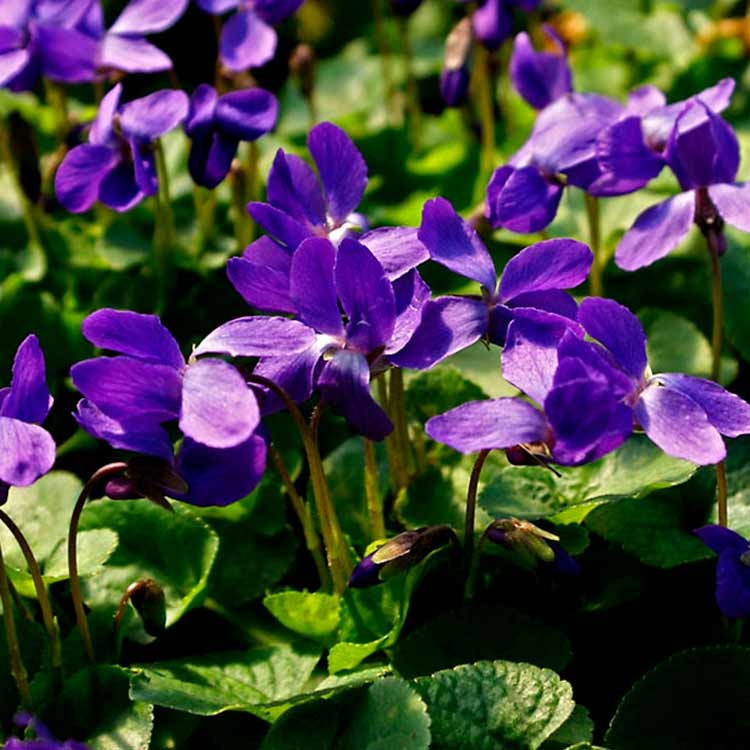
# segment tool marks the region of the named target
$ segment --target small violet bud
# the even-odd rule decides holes
[[[457,23],[446,38],[444,56],[444,63],[440,79],[440,86],[441,94],[447,106],[452,107],[458,107],[464,102],[468,94],[469,82],[469,66],[473,40],[471,20],[467,17]]]

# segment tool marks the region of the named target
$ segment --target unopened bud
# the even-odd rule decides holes
[[[308,44],[300,43],[293,51],[289,59],[289,64],[290,72],[299,79],[301,89],[305,98],[308,99],[313,95],[315,84],[315,72],[316,58],[313,48]]]
[[[163,588],[154,580],[150,578],[144,578],[132,584],[127,590],[131,603],[141,618],[145,630],[148,634],[156,637],[164,632],[166,625],[166,602]]]

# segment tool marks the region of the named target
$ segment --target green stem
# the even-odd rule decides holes
[[[195,239],[195,248],[196,256],[200,256],[212,237],[215,223],[216,193],[214,190],[208,190],[195,184],[193,191],[194,204],[197,221],[197,229]]]
[[[391,482],[395,492],[397,493],[408,484],[405,476],[406,470],[403,461],[403,456],[399,450],[398,441],[395,431],[395,422],[394,424],[394,431],[385,438],[385,444]],[[378,397],[381,406],[390,416],[392,413],[392,404],[388,394],[385,372],[376,379],[378,392]]]
[[[473,553],[477,493],[480,474],[483,466],[492,449],[484,449],[479,452],[475,461],[471,474],[468,489],[465,522],[464,544],[465,556],[470,566]]]
[[[495,148],[495,128],[493,84],[490,60],[490,52],[481,45],[478,45],[475,66],[475,92],[480,119],[481,133],[481,146],[480,165],[482,190],[495,166],[496,161]]]
[[[323,554],[319,535],[315,529],[309,506],[303,501],[298,492],[290,475],[282,456],[275,446],[271,445],[269,451],[275,467],[281,478],[290,501],[302,527],[306,545],[314,561],[322,589],[328,589],[331,584],[330,574],[327,568]]]
[[[727,490],[726,469],[725,462],[721,461],[715,465],[717,485],[717,506],[718,524],[724,527],[728,526]]]
[[[57,135],[61,143],[66,140],[70,127],[70,121],[68,111],[66,89],[61,85],[46,78],[45,77],[44,82],[45,95],[47,100],[47,104],[51,107],[55,115],[55,119]]]
[[[124,462],[115,462],[106,465],[97,470],[89,479],[83,487],[78,497],[71,516],[67,544],[68,565],[71,594],[77,623],[87,657],[91,662],[95,664],[95,654],[86,616],[78,571],[77,552],[77,536],[81,514],[92,490],[96,484],[111,476],[119,474],[128,469],[128,464]]]
[[[584,199],[589,227],[590,244],[593,255],[593,260],[590,273],[590,295],[600,297],[604,295],[603,276],[603,270],[601,254],[601,236],[599,202],[597,198],[584,191]]]
[[[398,18],[398,25],[400,36],[403,61],[405,70],[407,89],[407,108],[409,119],[409,126],[412,145],[416,151],[421,145],[422,113],[418,85],[414,70],[414,57],[408,18]]]
[[[709,254],[711,259],[712,277],[713,309],[712,342],[712,357],[711,380],[718,381],[720,376],[721,354],[723,339],[723,296],[722,281],[720,267],[720,262],[718,254],[709,247]]]
[[[18,526],[4,511],[0,510],[0,521],[6,526],[17,542],[25,559],[28,568],[31,574],[40,608],[44,625],[48,635],[50,646],[51,660],[53,668],[58,669],[62,667],[62,662],[59,632],[52,609],[47,588],[38,563],[28,542]]]
[[[481,558],[481,554],[487,539],[486,532],[481,537],[472,555],[470,562],[469,572],[467,576],[464,591],[464,600],[469,603],[474,597],[480,562]]]
[[[378,48],[381,67],[381,71],[385,95],[387,118],[391,125],[399,119],[397,110],[396,91],[393,78],[391,52],[387,37],[384,16],[381,4],[383,0],[372,0],[372,6],[374,25],[375,37]]]
[[[8,650],[11,670],[23,705],[26,709],[31,709],[31,696],[28,679],[28,675],[22,658],[12,606],[12,601],[9,584],[1,549],[0,552],[0,601],[2,605],[6,639]]]
[[[389,387],[390,394],[389,405],[394,426],[394,432],[403,470],[402,479],[402,487],[408,486],[410,477],[409,472],[411,461],[411,448],[408,433],[408,428],[406,414],[406,404],[403,371],[397,367],[391,369]]]
[[[157,139],[154,144],[154,148],[159,186],[155,201],[155,219],[154,240],[155,252],[154,259],[159,298],[159,311],[163,310],[166,304],[171,253],[174,247],[176,234],[171,200],[169,178],[164,151],[161,141]]]
[[[340,594],[346,589],[352,565],[348,549],[330,494],[317,441],[297,406],[287,393],[272,381],[262,376],[252,374],[247,377],[247,382],[261,385],[271,390],[281,398],[295,421],[301,436],[308,464],[315,502],[327,555],[328,565],[333,582],[335,592]]]
[[[364,481],[371,535],[373,540],[385,538],[386,532],[383,509],[378,486],[378,471],[375,447],[374,442],[364,437]]]

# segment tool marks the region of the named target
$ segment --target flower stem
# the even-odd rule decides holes
[[[0,549],[0,602],[2,602],[5,633],[9,656],[10,666],[22,703],[27,709],[31,707],[31,696],[28,679],[28,675],[22,657],[13,612],[9,581],[6,572],[2,553]]]
[[[469,602],[473,599],[475,592],[481,554],[487,539],[486,534],[483,534],[480,539],[471,557],[469,565],[469,572],[467,576],[464,591],[464,598],[465,602]]]
[[[48,104],[54,112],[56,128],[58,137],[61,142],[65,140],[68,134],[70,127],[70,120],[68,110],[67,96],[65,88],[60,84],[44,78],[44,83],[45,97]]]
[[[719,381],[720,371],[720,362],[723,339],[723,294],[719,255],[709,247],[709,254],[711,259],[712,277],[713,307],[712,344],[712,358],[711,379],[715,381]]]
[[[270,445],[270,454],[275,467],[281,478],[290,501],[303,529],[306,545],[314,561],[322,589],[330,588],[331,582],[330,575],[326,565],[321,546],[320,538],[315,528],[309,506],[301,498],[292,480],[282,456],[275,446]]]
[[[106,465],[97,470],[84,485],[74,507],[70,522],[67,544],[68,564],[70,585],[76,620],[88,659],[93,663],[95,662],[95,654],[86,616],[78,572],[77,551],[77,536],[81,514],[92,490],[95,485],[108,477],[119,474],[128,469],[128,464],[124,462],[115,462]]]
[[[478,44],[475,67],[475,91],[480,119],[481,129],[481,153],[480,157],[481,173],[481,183],[483,191],[486,183],[495,166],[496,159],[495,152],[495,128],[493,83],[491,67],[491,53],[481,45]]]
[[[394,431],[385,438],[385,443],[391,481],[396,494],[402,489],[407,486],[406,469],[404,465],[404,456],[400,451],[393,416],[392,392],[389,397],[386,379],[387,375],[383,374],[377,378],[378,398],[382,407],[394,422]]]
[[[724,527],[728,526],[727,490],[726,470],[725,461],[721,461],[715,465],[717,485],[717,506],[718,524]]]
[[[18,526],[4,511],[0,510],[0,520],[8,529],[15,539],[21,550],[32,577],[44,624],[49,639],[52,667],[58,670],[62,665],[61,649],[57,624],[52,610],[47,588],[38,563],[28,542]]]
[[[196,256],[200,256],[212,237],[215,223],[216,197],[216,192],[212,190],[208,190],[195,184],[193,190],[194,204],[197,223],[197,229],[195,237],[195,252]]]
[[[590,273],[590,295],[600,297],[604,295],[603,276],[603,268],[601,254],[601,232],[599,203],[598,198],[584,191],[584,199],[588,221],[589,229],[590,246],[593,254],[593,260]]]
[[[471,474],[468,489],[465,522],[464,544],[465,556],[470,566],[473,553],[477,493],[480,474],[483,466],[492,449],[484,449],[479,452],[475,461]]]
[[[414,72],[414,58],[408,18],[398,18],[398,25],[401,42],[401,48],[406,77],[407,93],[406,101],[409,120],[409,127],[412,145],[415,150],[419,149],[421,142],[422,116],[417,79]]]
[[[154,148],[159,186],[155,201],[154,258],[155,275],[158,287],[158,308],[160,312],[164,310],[168,288],[170,257],[175,241],[176,236],[170,191],[169,179],[164,151],[161,141],[157,139],[154,143]]]
[[[306,456],[318,515],[335,592],[340,594],[346,589],[352,566],[348,548],[331,498],[322,463],[317,441],[299,409],[289,395],[274,382],[262,376],[252,374],[246,377],[248,382],[263,386],[271,390],[281,398],[295,421],[299,430]]]
[[[371,534],[373,540],[385,538],[386,533],[382,502],[379,494],[377,461],[374,442],[364,437],[364,480]]]
[[[406,405],[403,372],[402,368],[395,367],[390,371],[389,393],[389,405],[393,422],[397,449],[401,458],[401,464],[403,473],[401,479],[401,486],[406,487],[409,483],[409,471],[411,454],[406,413]]]

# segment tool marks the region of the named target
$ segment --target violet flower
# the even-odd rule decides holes
[[[511,36],[513,29],[513,11],[515,7],[526,13],[536,10],[541,3],[541,0],[481,0],[472,15],[472,22],[474,33],[478,41],[490,51],[497,50],[505,40]]]
[[[750,616],[750,543],[736,532],[718,525],[710,524],[695,530],[694,533],[712,550],[718,555],[715,596],[718,607],[725,616],[732,618],[744,618]]]
[[[190,100],[190,108],[184,124],[185,131],[192,142],[188,166],[191,175],[196,184],[212,189],[222,181],[229,171],[240,141],[254,141],[274,128],[278,117],[278,102],[274,95],[260,88],[234,91],[219,97],[215,89],[207,84],[201,84],[194,92]]]
[[[26,337],[18,347],[14,361],[10,386],[0,390],[0,505],[6,501],[10,486],[28,486],[50,470],[54,463],[56,450],[54,441],[48,432],[39,426],[47,416],[53,401],[47,388],[44,357],[36,336],[32,334]]]
[[[23,740],[16,737],[9,737],[3,746],[7,750],[88,750],[88,746],[80,742],[71,739],[64,741],[58,740],[42,722],[26,713],[19,713],[14,718],[14,723],[22,729],[31,728],[36,736],[32,739]]]
[[[555,51],[535,52],[529,33],[521,32],[515,38],[510,64],[510,75],[512,84],[525,101],[537,110],[541,110],[565,94],[572,92],[572,73],[568,63],[563,42],[550,26],[544,24],[543,29]]]
[[[188,98],[182,91],[163,90],[124,104],[120,104],[121,84],[117,84],[102,100],[97,116],[89,129],[89,143],[78,146],[67,153],[55,176],[55,188],[58,199],[65,208],[74,213],[86,212],[97,200],[120,212],[127,211],[148,195],[154,195],[159,191],[153,143],[157,138],[180,124],[188,113]]]
[[[220,15],[232,10],[238,11],[223,25],[219,43],[219,50],[222,63],[232,72],[240,72],[263,65],[274,57],[277,44],[277,35],[272,25],[279,23],[294,13],[305,0],[196,0],[199,7],[209,13]]]
[[[693,223],[697,224],[706,237],[712,252],[721,255],[725,250],[723,227],[725,222],[743,231],[750,231],[750,183],[735,183],[740,158],[738,141],[731,127],[701,101],[688,101],[674,124],[663,156],[677,178],[684,191],[647,209],[638,216],[633,225],[625,234],[616,248],[615,259],[618,266],[626,270],[634,270],[651,264],[677,247],[689,231]],[[697,120],[699,124],[694,127],[685,126]]]
[[[443,101],[449,107],[458,107],[467,99],[470,79],[469,65],[472,51],[473,41],[471,22],[470,18],[465,17],[454,26],[446,38],[444,50],[444,58],[440,78],[440,90]]]
[[[593,258],[590,249],[582,243],[571,239],[551,239],[527,247],[508,262],[499,281],[491,257],[473,228],[463,221],[446,199],[436,198],[425,203],[418,237],[428,250],[432,259],[456,273],[480,283],[482,288],[481,296],[443,296],[428,302],[423,309],[420,324],[405,347],[389,359],[397,366],[426,369],[484,337],[491,343],[503,346],[508,326],[517,310],[538,309],[575,319],[578,306],[565,290],[576,286],[586,280]]]

